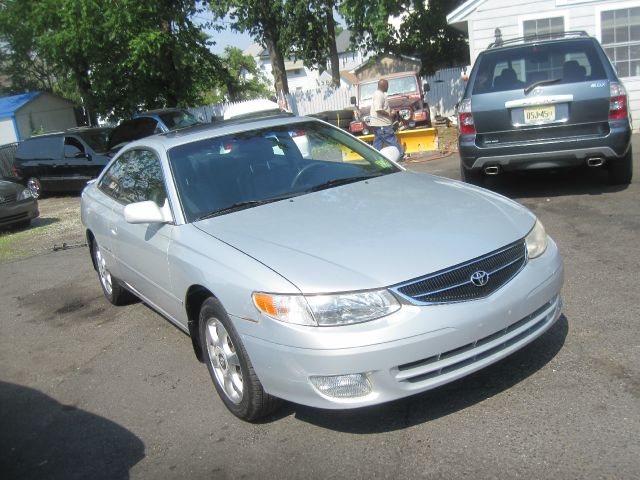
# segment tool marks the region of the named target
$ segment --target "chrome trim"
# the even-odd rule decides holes
[[[559,95],[534,97],[523,99],[513,100],[505,102],[505,108],[512,108],[533,106],[542,105],[547,105],[551,104],[572,102],[574,98],[572,94],[566,94],[564,95]]]
[[[466,302],[476,300],[475,298],[456,301],[439,301],[431,302],[418,300],[399,291],[401,288],[452,272],[489,258],[494,257],[512,248],[518,241],[504,247],[504,248],[447,269],[443,270],[394,285],[388,288],[393,293],[411,304],[420,306],[435,305],[443,305]],[[524,248],[524,259],[521,267],[515,272],[511,278],[491,294],[495,293],[505,286],[512,279],[522,271],[529,261],[526,243],[523,238]],[[443,292],[466,285],[471,283],[470,279],[462,283],[446,287],[442,289],[430,291],[417,296],[422,297],[430,294]],[[490,276],[501,271],[519,261],[523,258],[520,256],[508,263],[488,272]]]

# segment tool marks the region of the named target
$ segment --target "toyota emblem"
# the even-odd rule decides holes
[[[488,283],[489,279],[489,274],[485,271],[480,270],[475,272],[470,276],[470,280],[473,285],[477,287],[482,287],[486,285]]]

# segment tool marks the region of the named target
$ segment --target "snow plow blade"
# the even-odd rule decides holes
[[[419,129],[411,129],[395,132],[404,149],[406,154],[412,154],[420,152],[438,150],[437,139],[437,133],[435,128],[421,128]],[[357,137],[370,144],[373,144],[374,134]]]

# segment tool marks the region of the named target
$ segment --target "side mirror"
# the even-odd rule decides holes
[[[379,151],[383,156],[389,160],[396,162],[400,159],[400,153],[397,147],[393,146],[388,146],[383,148]]]
[[[132,224],[161,223],[169,223],[173,221],[170,214],[167,201],[165,201],[164,207],[160,208],[154,201],[143,201],[130,204],[124,207],[124,213],[125,221]]]
[[[430,87],[429,83],[424,83],[423,86],[423,90],[425,93],[430,91]]]
[[[350,102],[352,105],[356,105],[357,104],[357,100],[355,96],[351,96],[350,98]]]

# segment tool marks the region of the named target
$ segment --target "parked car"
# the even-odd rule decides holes
[[[60,191],[81,190],[85,186],[87,181],[97,177],[110,158],[106,153],[108,138],[111,128],[90,128],[82,127],[60,132],[33,136],[21,142],[17,148],[14,161],[13,173],[32,193],[36,199],[44,193],[54,191]]]
[[[0,178],[0,227],[12,226],[25,227],[29,225],[31,220],[39,216],[38,203],[31,191],[18,183],[7,179]]]
[[[115,305],[127,303],[134,294],[191,337],[196,357],[206,364],[223,404],[237,417],[252,421],[273,411],[283,399],[311,406],[332,409],[356,408],[390,401],[443,385],[508,356],[547,331],[561,314],[562,261],[556,246],[532,212],[505,197],[456,181],[409,172],[394,162],[400,154],[393,146],[380,153],[342,130],[315,119],[282,115],[262,118],[239,118],[148,137],[126,145],[81,196],[81,215],[94,265],[105,297]],[[305,133],[310,154],[306,159],[290,135],[291,130]]]
[[[459,108],[459,145],[462,179],[479,185],[486,175],[495,175],[505,171],[581,166],[607,169],[610,184],[629,184],[632,178],[633,164],[631,142],[631,123],[626,90],[597,40],[582,32],[568,32],[561,36],[525,37],[493,45],[479,55],[475,63]]]
[[[171,108],[165,109],[136,113],[132,119],[122,121],[114,130],[110,136],[108,143],[108,150],[112,154],[116,152],[123,146],[130,142],[153,134],[167,132],[192,126],[201,123],[190,112],[180,109]]]

